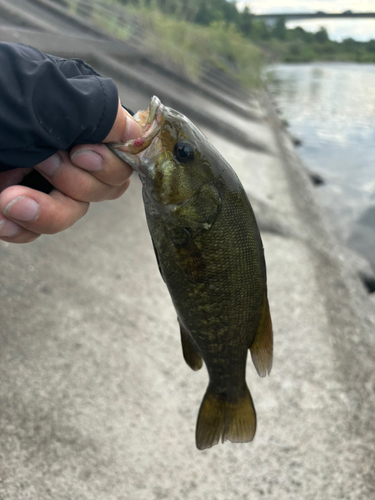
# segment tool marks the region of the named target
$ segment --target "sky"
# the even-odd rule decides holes
[[[333,13],[351,10],[354,12],[375,12],[375,0],[237,0],[237,6],[241,9],[247,5],[250,9],[252,13],[257,14],[273,12],[275,13],[288,12],[312,12],[321,11]],[[369,19],[343,20],[322,20],[289,21],[286,25],[290,28],[300,26],[304,29],[310,31],[317,31],[322,25],[326,28],[331,39],[340,41],[346,38],[351,37],[357,40],[366,41],[371,39],[375,39],[375,18]]]

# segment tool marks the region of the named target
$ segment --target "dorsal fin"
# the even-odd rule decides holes
[[[252,359],[255,367],[259,375],[263,377],[270,373],[272,367],[273,351],[273,335],[272,324],[268,301],[267,294],[265,291],[263,302],[262,312],[257,332],[253,342],[250,348]]]

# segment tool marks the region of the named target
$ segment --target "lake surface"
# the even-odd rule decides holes
[[[312,64],[281,64],[270,67],[267,72],[270,77],[269,88],[274,97],[283,116],[288,122],[291,133],[303,142],[298,151],[305,165],[311,170],[321,175],[326,180],[325,185],[317,188],[333,224],[334,229],[341,238],[375,264],[375,65],[364,65],[348,63],[314,63]]]

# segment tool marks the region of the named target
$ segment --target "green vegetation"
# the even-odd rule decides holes
[[[235,75],[247,86],[256,86],[259,82],[260,74],[264,59],[262,51],[252,43],[246,40],[233,24],[228,24],[223,21],[212,21],[209,26],[203,26],[171,18],[155,11],[144,16],[148,27],[156,37],[158,44],[154,44],[154,38],[150,38],[147,43],[149,51],[154,49],[160,56],[182,65],[190,77],[198,78],[204,68],[218,68],[226,73]]]
[[[261,71],[265,61],[263,50],[246,37],[236,23],[226,20],[239,15],[235,5],[225,0],[105,0],[100,3],[94,4],[91,19],[98,25],[120,38],[141,46],[147,52],[152,54],[183,71],[192,79],[198,79],[205,70],[217,69],[236,78],[247,87],[259,86]],[[76,1],[71,0],[71,10]],[[103,4],[108,5],[108,10],[103,9]],[[245,21],[242,29],[246,31]]]
[[[368,42],[361,42],[348,38],[341,42],[337,42],[330,40],[326,30],[322,28],[315,33],[308,32],[299,27],[292,29],[285,29],[282,37],[276,36],[275,32],[266,39],[263,46],[269,50],[275,58],[284,62],[309,62],[318,60],[323,61],[329,61],[375,63],[375,39]],[[279,23],[285,25],[283,21],[279,19]]]
[[[292,29],[286,29],[284,18],[279,18],[276,24],[272,26],[268,25],[262,20],[255,18],[247,7],[241,12],[237,10],[236,2],[229,0],[117,0],[123,4],[154,10],[180,22],[184,21],[208,27],[225,25],[233,28],[226,34],[230,37],[235,30],[237,34],[243,37],[245,43],[249,41],[258,45],[271,57],[286,62],[306,62],[316,60],[368,62],[375,62],[375,39],[368,42],[360,42],[349,38],[340,43],[330,40],[324,27],[315,33],[308,32],[299,27]]]
[[[254,86],[259,82],[262,65],[269,61],[298,62],[308,62],[316,60],[338,61],[375,62],[375,39],[368,42],[358,42],[350,38],[340,43],[332,41],[323,27],[316,33],[307,32],[300,27],[287,30],[284,18],[279,18],[276,24],[270,26],[262,20],[255,18],[247,7],[239,13],[235,2],[228,0],[100,0],[91,4],[91,14],[92,20],[118,37],[143,46],[148,52],[166,60],[171,64],[176,65],[192,78],[198,78],[206,68],[217,68],[236,77],[247,86]],[[81,0],[71,0],[71,9],[76,9]],[[105,10],[103,4],[111,8]]]

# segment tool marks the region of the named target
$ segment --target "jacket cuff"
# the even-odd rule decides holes
[[[77,138],[75,142],[77,144],[87,143],[94,144],[100,142],[102,142],[112,129],[118,112],[118,99],[119,99],[117,87],[112,79],[108,78],[96,77],[100,86],[99,92],[101,95],[101,99],[97,101],[102,103],[102,114],[98,121],[96,129],[92,133],[91,135],[86,136],[85,133]]]

